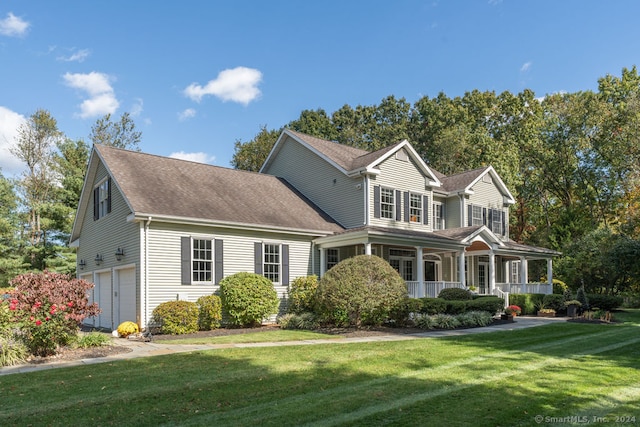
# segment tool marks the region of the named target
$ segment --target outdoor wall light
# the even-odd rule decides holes
[[[125,254],[123,248],[119,247],[118,247],[115,253],[115,256],[117,261],[121,261],[124,258]]]
[[[103,259],[102,255],[98,254],[97,254],[95,258],[95,261],[96,265],[100,265],[103,261]]]
[[[80,269],[83,270],[86,265],[86,263],[84,259],[80,259],[79,264]]]

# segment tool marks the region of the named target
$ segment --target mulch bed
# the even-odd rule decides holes
[[[114,345],[110,345],[106,346],[94,347],[85,349],[77,348],[64,347],[58,350],[56,355],[46,357],[36,356],[30,357],[27,362],[30,364],[40,364],[61,362],[95,358],[105,357],[123,353],[127,353],[132,351],[132,349],[127,347]]]

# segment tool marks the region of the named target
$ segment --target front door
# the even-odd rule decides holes
[[[439,271],[439,262],[435,261],[424,261],[424,281],[438,281],[440,276]]]

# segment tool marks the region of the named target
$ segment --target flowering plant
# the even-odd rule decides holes
[[[506,314],[515,316],[521,314],[521,309],[519,306],[515,305],[509,305],[505,310],[505,312]]]

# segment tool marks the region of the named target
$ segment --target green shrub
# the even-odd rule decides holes
[[[91,333],[85,334],[80,335],[74,343],[74,347],[79,348],[90,348],[103,346],[111,344],[111,337],[103,333],[92,331]]]
[[[541,304],[545,294],[509,294],[509,305],[515,305],[520,306],[522,310],[521,315],[533,315],[537,313],[537,308]]]
[[[563,282],[557,279],[553,279],[553,285],[552,283],[553,289],[553,294],[564,295],[565,291],[569,289],[567,285]]]
[[[278,313],[279,299],[271,281],[263,276],[258,274],[242,272],[224,278],[220,283],[220,293],[223,309],[228,315],[230,324],[244,327],[260,325],[265,318]]]
[[[564,294],[557,294],[549,294],[544,296],[542,301],[542,305],[537,308],[543,308],[552,309],[558,312],[566,310],[565,303]]]
[[[618,296],[599,294],[586,294],[590,307],[601,309],[599,310],[611,311],[623,305],[623,296]]]
[[[468,312],[458,315],[457,318],[460,323],[461,327],[483,327],[488,325],[493,322],[493,314],[486,311],[468,311]]]
[[[578,311],[580,311],[589,310],[590,306],[588,297],[587,296],[583,285],[578,290],[576,294],[576,300],[580,302],[581,304],[581,310]]]
[[[433,315],[441,313],[445,313],[447,306],[447,301],[443,299],[439,298],[432,298],[426,297],[421,299],[422,303],[422,307],[421,312],[429,315]]]
[[[415,323],[418,328],[425,329],[435,329],[436,327],[436,323],[435,319],[433,315],[421,314],[415,317]]]
[[[316,290],[318,286],[318,280],[317,276],[313,275],[311,276],[295,278],[289,288],[289,295],[287,311],[289,313],[294,313],[298,314],[313,311]]]
[[[438,298],[444,299],[449,301],[454,300],[459,301],[470,300],[473,298],[473,294],[469,290],[461,288],[445,288],[439,293]]]
[[[199,311],[196,303],[186,301],[179,300],[175,301],[170,301],[162,303],[155,308],[152,314],[153,322],[159,326],[161,334],[165,334],[176,335],[193,333],[198,331],[198,319]]]
[[[397,306],[390,311],[388,321],[393,326],[402,326],[407,325],[412,314],[420,313],[422,309],[422,303],[421,299],[411,298],[407,296]]]
[[[207,295],[199,298],[196,302],[199,310],[198,323],[198,329],[201,331],[207,331],[216,329],[220,327],[222,319],[222,307],[221,298],[216,295]]]
[[[404,281],[396,271],[384,260],[376,256],[361,255],[343,260],[327,272],[320,282],[317,289],[317,310],[324,321],[340,326],[380,325],[387,319],[392,310],[402,303],[407,295],[407,289]]]
[[[283,329],[297,329],[312,330],[318,327],[317,318],[315,314],[308,312],[298,314],[290,313],[278,317],[277,322]]]
[[[444,314],[453,315],[461,314],[467,311],[467,303],[472,301],[456,300],[450,300],[446,301],[446,308]]]
[[[29,354],[29,351],[23,342],[17,338],[13,331],[8,328],[0,328],[0,367],[21,364],[25,362]]]
[[[491,296],[484,296],[475,299],[471,301],[466,302],[466,311],[475,311],[488,312],[492,316],[503,310],[504,306],[504,299],[499,297]]]
[[[447,314],[438,314],[433,316],[436,328],[445,329],[455,329],[461,325],[460,320],[455,316]]]

